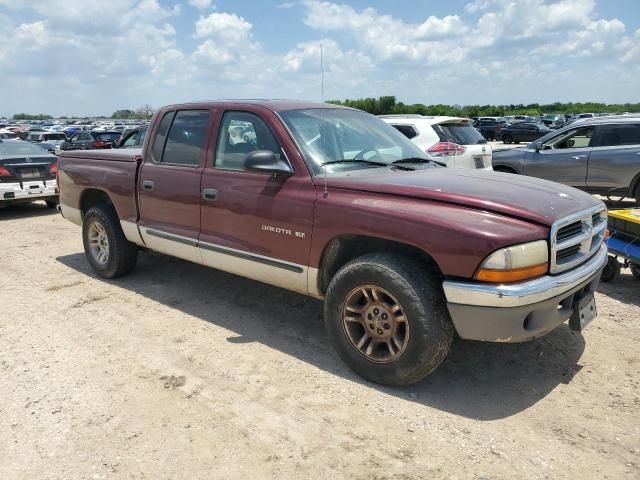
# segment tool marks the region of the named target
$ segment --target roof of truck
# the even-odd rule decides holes
[[[326,103],[304,101],[285,99],[222,99],[218,100],[190,102],[163,107],[163,109],[178,107],[185,105],[194,106],[196,105],[205,107],[210,106],[219,106],[221,105],[239,107],[245,105],[261,106],[274,112],[303,109],[320,108],[332,108],[349,109],[354,110],[349,107]]]

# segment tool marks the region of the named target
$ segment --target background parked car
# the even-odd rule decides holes
[[[148,128],[149,127],[143,126],[144,127],[139,127],[125,130],[120,139],[119,139],[115,148],[141,148]]]
[[[12,131],[10,130],[4,129],[0,129],[0,139],[17,139],[18,135]]]
[[[501,129],[496,135],[496,140],[501,140],[506,144],[524,142],[530,142],[547,134],[553,130],[541,123],[523,122],[517,122]]]
[[[493,158],[494,168],[497,171],[522,174],[563,183],[592,193],[605,194],[614,189],[619,190],[620,194],[635,198],[640,204],[640,117],[603,117],[583,120],[554,131],[524,147],[494,152]]]
[[[58,132],[35,132],[31,133],[28,133],[25,140],[29,142],[37,144],[42,142],[53,145],[54,151],[56,146],[60,147],[59,146],[67,140],[67,138],[64,133]]]
[[[478,168],[492,170],[492,150],[480,133],[472,126],[473,120],[465,118],[438,116],[404,115],[387,115],[379,117],[391,125],[410,139],[424,151],[435,159],[446,163],[448,167]]]
[[[550,128],[559,128],[565,125],[565,118],[563,115],[553,114],[547,114],[542,117],[541,121]]]
[[[495,140],[497,137],[497,135],[501,129],[508,125],[506,121],[503,117],[480,117],[472,124],[480,133],[486,140]]]
[[[72,135],[71,138],[60,145],[60,149],[64,151],[69,150],[78,150],[105,149],[114,148],[121,135],[120,132],[114,131],[97,132],[89,131],[81,131]]]
[[[26,203],[36,200],[44,200],[49,208],[54,208],[57,202],[58,194],[56,185],[57,157],[32,143],[12,139],[8,140],[0,140],[0,208],[14,203]]]
[[[60,150],[60,144],[56,144],[47,142],[38,142],[32,144],[43,149],[53,154],[58,154]]]

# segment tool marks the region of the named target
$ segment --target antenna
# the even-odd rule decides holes
[[[324,75],[323,52],[323,44],[320,44],[320,59],[321,81],[321,99],[323,106],[322,105],[321,115],[322,123],[321,128],[324,127],[324,104],[325,100],[324,95]],[[323,198],[328,198],[327,179],[326,162],[323,162],[324,186]],[[322,135],[323,141],[323,153],[326,152],[326,135]]]

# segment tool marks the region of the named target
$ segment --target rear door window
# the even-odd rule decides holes
[[[479,131],[470,125],[462,124],[440,124],[432,126],[439,138],[443,142],[451,142],[463,145],[473,145],[481,143],[486,143],[486,141]]]
[[[608,146],[621,146],[640,145],[640,124],[616,124],[612,125],[605,125],[599,128],[601,129],[598,145],[603,147]]]
[[[175,165],[198,166],[200,161],[205,144],[205,139],[210,113],[208,110],[185,110],[177,112],[169,130],[160,162]]]
[[[162,159],[162,154],[164,150],[168,132],[172,122],[175,115],[174,111],[165,113],[155,133],[155,135],[152,152],[152,160],[155,162],[160,163]]]

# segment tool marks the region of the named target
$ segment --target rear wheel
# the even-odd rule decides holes
[[[112,205],[100,205],[90,208],[84,216],[83,225],[83,242],[86,256],[94,271],[103,278],[114,278],[125,275],[131,272],[135,266],[137,258],[137,246],[126,239],[120,225],[116,212]]]
[[[56,200],[45,200],[46,204],[49,209],[55,209],[58,203]]]
[[[603,270],[601,276],[601,280],[604,282],[614,282],[617,278],[620,272],[621,268],[620,264],[616,257],[610,255],[604,269]]]
[[[328,288],[325,305],[325,322],[330,342],[344,362],[358,374],[371,381],[386,385],[409,385],[422,379],[439,366],[446,356],[452,341],[454,329],[446,306],[440,281],[422,266],[404,257],[386,254],[369,254],[358,258],[345,265],[335,276]]]
[[[504,144],[511,144],[513,141],[513,137],[509,134],[505,135],[503,135],[502,139]]]

